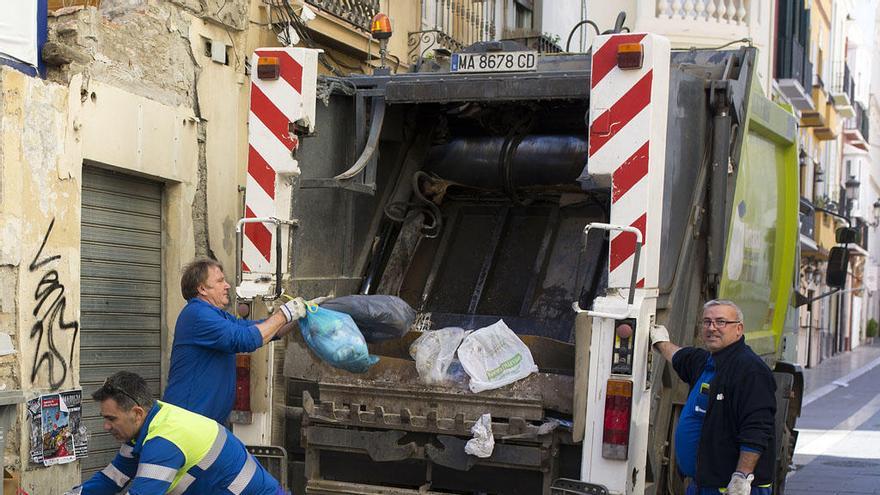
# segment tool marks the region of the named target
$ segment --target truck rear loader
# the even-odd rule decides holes
[[[733,299],[744,311],[747,342],[776,372],[778,388],[776,492],[781,494],[795,442],[803,379],[793,363],[793,303],[798,255],[798,185],[796,121],[790,112],[762,95],[755,77],[755,48],[673,51],[665,38],[650,34],[616,33],[597,37],[589,54],[539,54],[509,41],[478,43],[444,59],[420,60],[413,72],[394,74],[379,68],[373,75],[315,78],[316,53],[300,48],[258,50],[252,66],[280,64],[280,72],[262,68],[252,74],[251,148],[238,296],[245,302],[273,296],[259,287],[282,287],[301,295],[391,294],[400,296],[418,312],[412,331],[403,337],[370,345],[381,361],[364,374],[352,374],[321,363],[298,337],[287,342],[282,363],[269,354],[260,374],[252,369],[251,401],[269,400],[236,434],[260,431],[257,442],[272,443],[272,428],[283,424],[292,491],[310,494],[594,494],[684,493],[670,439],[688,390],[648,343],[652,325],[666,325],[675,343],[697,346],[702,304],[712,298]],[[461,384],[425,385],[420,381],[408,348],[420,333],[447,327],[479,329],[502,319],[528,346],[540,371],[504,388],[474,394]],[[473,423],[489,412],[496,444],[490,458],[478,458],[464,453]],[[293,152],[276,168],[264,140],[275,138]],[[272,109],[285,114],[280,129],[272,126]],[[295,85],[284,72],[303,78]]]

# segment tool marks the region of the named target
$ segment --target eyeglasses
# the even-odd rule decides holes
[[[730,324],[734,324],[742,322],[739,320],[732,320],[734,321],[723,319],[724,318],[710,319],[707,318],[702,320],[702,324],[703,328],[710,328],[714,324],[715,328],[720,329],[725,327]]]
[[[106,378],[103,384],[102,388],[106,390],[110,393],[118,392],[124,395],[132,401],[135,405],[140,406],[139,402],[131,395],[121,388],[117,386],[110,382],[110,378]]]

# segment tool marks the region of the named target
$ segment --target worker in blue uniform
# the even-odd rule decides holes
[[[760,357],[745,343],[743,313],[736,304],[728,300],[711,300],[703,308],[701,338],[705,348],[681,347],[671,342],[665,327],[657,326],[650,331],[651,344],[672,364],[678,376],[690,386],[690,392],[681,413],[675,435],[675,450],[677,466],[686,479],[686,495],[771,495],[776,465],[775,442],[776,385],[772,372]]]
[[[147,384],[142,377],[134,373],[123,371],[110,376],[101,387],[91,395],[99,403],[105,429],[123,444],[118,453],[108,466],[70,493],[86,495],[114,495],[127,487],[128,495],[187,494],[281,495],[285,493],[280,485],[245,448],[243,444],[223,426],[212,420],[173,405],[153,400]]]
[[[303,300],[298,298],[281,305],[278,310],[265,320],[259,321],[240,319],[223,310],[229,303],[229,288],[221,264],[215,260],[201,259],[187,265],[181,279],[181,292],[187,303],[176,322],[167,387],[163,397],[164,401],[208,417],[226,426],[234,403],[236,372],[235,354],[254,352],[265,344],[286,334],[292,326],[287,324],[306,315]]]

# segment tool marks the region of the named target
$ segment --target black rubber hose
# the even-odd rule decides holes
[[[586,24],[588,24],[593,27],[597,35],[599,35],[599,29],[595,22],[588,20],[583,20],[578,22],[570,32],[567,40],[566,47],[566,52],[570,52],[570,43],[575,32],[581,27]]]

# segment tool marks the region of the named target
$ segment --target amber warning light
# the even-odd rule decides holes
[[[640,43],[623,43],[618,46],[617,55],[617,64],[620,69],[641,69],[643,62],[643,45]]]
[[[278,80],[280,73],[280,63],[278,57],[259,57],[257,65],[257,75],[260,80]]]
[[[373,18],[371,22],[371,34],[374,39],[381,40],[390,38],[392,34],[392,29],[389,17],[383,13],[378,13]]]

